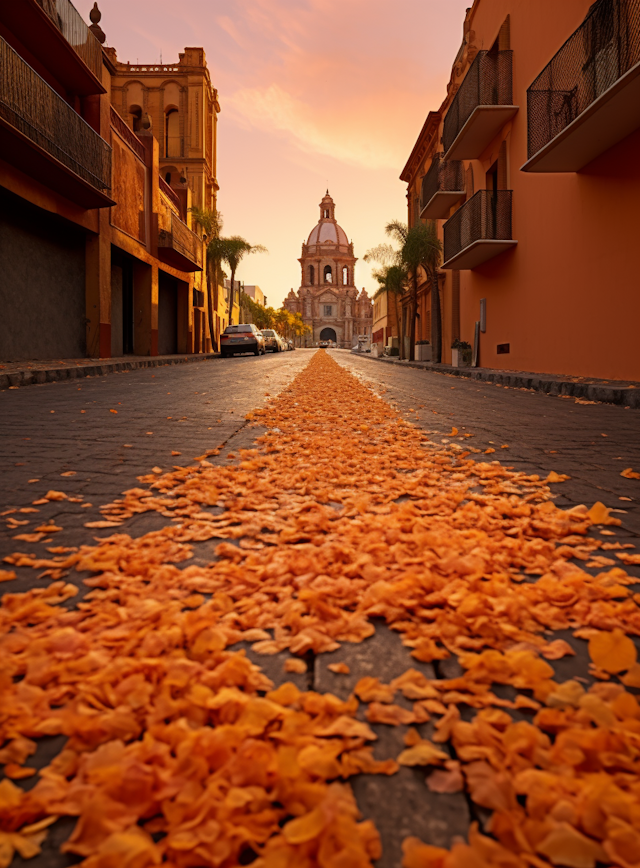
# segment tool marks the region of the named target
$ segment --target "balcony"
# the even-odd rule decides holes
[[[445,116],[443,134],[444,160],[459,160],[478,159],[507,122],[517,113],[519,107],[512,105],[512,52],[507,50],[499,51],[478,51]]]
[[[158,232],[158,259],[183,272],[189,272],[202,271],[202,240],[174,213],[170,211],[170,229],[160,228]]]
[[[0,36],[0,152],[5,160],[28,175],[86,209],[109,206],[115,204],[109,195],[111,184],[111,148]]]
[[[444,263],[442,268],[458,270],[473,269],[517,245],[517,241],[511,238],[512,190],[480,190],[461,207],[454,214],[444,225]]]
[[[72,94],[86,95],[106,92],[102,84],[102,47],[71,2],[67,0],[9,0],[0,3],[0,21],[41,64]]]
[[[599,0],[581,25],[569,38],[527,91],[528,113],[528,160],[521,169],[526,172],[551,173],[576,172],[640,127],[640,0]]]
[[[431,166],[422,181],[421,199],[420,206],[420,217],[430,219],[442,219],[448,217],[450,209],[455,205],[465,196],[464,167],[461,161],[444,161],[443,156],[440,152],[434,156]]]

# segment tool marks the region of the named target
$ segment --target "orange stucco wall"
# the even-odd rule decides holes
[[[478,49],[490,49],[506,17],[510,16],[510,47],[513,53],[513,101],[520,109],[511,122],[504,127],[479,160],[465,161],[465,167],[473,166],[473,192],[486,187],[486,171],[497,158],[502,141],[507,141],[507,188],[513,191],[512,235],[518,246],[473,270],[461,271],[460,312],[461,338],[473,343],[475,321],[480,318],[480,300],[486,297],[487,329],[481,336],[479,364],[484,367],[640,381],[640,353],[637,346],[640,323],[640,281],[637,255],[640,219],[640,129],[575,174],[536,174],[519,171],[527,159],[527,88],[584,19],[593,0],[477,0],[467,18],[468,42]],[[415,196],[421,178],[431,163],[430,152],[408,186]],[[445,340],[448,323],[447,309],[452,273],[447,275],[443,308]],[[510,354],[496,354],[497,344],[510,343]],[[451,81],[460,83],[467,67],[454,73]],[[448,361],[449,343],[444,341],[443,361]],[[448,98],[441,109],[443,118],[450,103]],[[438,141],[430,150],[442,149]]]

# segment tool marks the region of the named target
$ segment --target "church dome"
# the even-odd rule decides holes
[[[320,204],[320,219],[317,225],[312,229],[307,241],[307,245],[316,245],[328,242],[334,245],[344,246],[348,247],[349,243],[348,238],[345,232],[337,223],[335,219],[335,204],[327,189],[326,195],[323,198]]]
[[[321,244],[328,241],[333,244],[348,245],[348,239],[346,234],[342,228],[336,222],[319,222],[312,230],[306,243],[310,245]]]

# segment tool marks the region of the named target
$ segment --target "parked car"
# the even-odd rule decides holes
[[[262,333],[265,343],[265,350],[269,350],[273,352],[281,352],[284,348],[284,341],[276,331],[272,329],[263,329]]]
[[[221,355],[226,357],[240,353],[244,353],[251,352],[255,355],[265,354],[265,339],[259,329],[253,324],[240,324],[226,326],[224,333],[220,337],[220,347]]]
[[[295,350],[295,346],[293,340],[289,339],[287,342],[287,347],[289,351],[291,351]]]

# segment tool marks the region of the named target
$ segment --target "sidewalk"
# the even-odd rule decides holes
[[[22,386],[79,378],[105,375],[109,373],[135,370],[141,368],[190,363],[219,358],[217,353],[201,354],[150,356],[128,356],[106,359],[87,358],[52,360],[38,360],[0,363],[0,390]]]
[[[458,367],[428,362],[400,360],[396,358],[371,356],[370,354],[351,351],[354,355],[383,363],[431,371],[454,376],[475,379],[512,388],[525,389],[542,392],[550,395],[572,397],[590,401],[617,404],[633,408],[640,408],[640,383],[629,383],[629,381],[616,381],[529,372],[513,371],[486,368]]]

